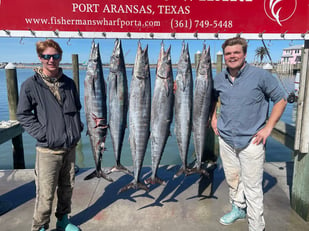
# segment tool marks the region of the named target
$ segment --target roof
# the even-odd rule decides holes
[[[303,45],[294,45],[287,48],[282,49],[284,50],[292,50],[301,49],[305,46]]]

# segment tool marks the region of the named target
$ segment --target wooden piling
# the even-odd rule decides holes
[[[78,92],[79,93],[80,93],[79,78],[79,65],[78,54],[72,54],[72,65],[73,79],[76,85]]]
[[[304,220],[309,221],[309,157],[308,153],[309,137],[309,122],[308,118],[309,108],[309,69],[308,71],[309,63],[309,40],[305,40],[304,52],[303,52],[301,73],[300,84],[300,88],[298,101],[298,105],[296,127],[295,138],[294,151],[295,149],[294,158],[294,167],[293,180],[291,202],[292,207]]]
[[[217,54],[216,70],[216,74],[218,74],[218,73],[222,72],[223,60],[223,53],[219,51]]]
[[[7,88],[8,95],[9,111],[9,116],[10,120],[17,120],[16,114],[18,101],[18,93],[17,76],[16,67],[11,63],[9,63],[5,68],[6,72]],[[24,152],[23,145],[22,134],[20,134],[13,138],[12,137],[13,153],[13,161],[14,169],[25,169]]]
[[[199,50],[198,52],[196,52],[194,57],[195,59],[194,63],[195,65],[195,69],[197,72],[198,65],[200,61],[201,53]]]

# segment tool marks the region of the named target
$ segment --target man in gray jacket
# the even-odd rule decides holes
[[[80,119],[80,115],[81,105],[76,87],[74,81],[62,73],[62,70],[59,66],[62,56],[62,50],[58,43],[52,40],[38,41],[36,47],[38,57],[43,66],[35,69],[35,74],[24,82],[21,86],[19,101],[17,111],[17,117],[24,129],[37,140],[36,149],[35,177],[36,187],[36,199],[32,227],[32,231],[45,231],[49,225],[55,191],[57,188],[57,206],[55,214],[57,218],[57,229],[68,231],[79,231],[78,227],[70,223],[68,219],[68,215],[71,211],[71,201],[75,176],[74,165],[75,167],[75,147],[80,139],[83,126]]]

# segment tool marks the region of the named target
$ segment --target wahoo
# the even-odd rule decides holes
[[[127,125],[128,97],[128,87],[126,71],[121,41],[117,39],[115,42],[114,49],[110,61],[110,70],[108,79],[109,87],[109,128],[115,156],[116,162],[116,166],[110,169],[109,172],[120,171],[130,173],[120,162],[121,154],[125,132]]]
[[[153,184],[157,183],[162,184],[165,183],[157,177],[157,171],[165,146],[168,138],[170,134],[170,127],[173,117],[174,94],[173,93],[173,76],[171,58],[171,53],[170,55],[171,46],[165,51],[164,50],[163,42],[162,42],[159,56],[157,64],[155,86],[152,100],[151,111],[151,133],[150,137],[151,143],[152,171],[152,176],[144,182]]]
[[[183,173],[188,174],[187,165],[187,155],[190,142],[191,133],[192,129],[192,119],[193,97],[193,82],[191,62],[190,57],[188,45],[187,46],[183,43],[181,55],[178,64],[177,69],[177,73],[175,81],[175,126],[174,130],[176,135],[176,138],[181,159],[182,165],[179,171],[175,174],[175,178],[179,176]]]
[[[89,61],[88,63],[86,75],[84,82],[84,98],[85,114],[87,125],[87,135],[89,135],[90,139],[91,146],[95,163],[96,170],[85,178],[85,181],[94,177],[102,177],[107,180],[112,182],[113,180],[106,175],[101,168],[101,161],[105,146],[105,142],[108,128],[107,121],[106,91],[106,85],[104,80],[101,60],[99,48],[99,44],[92,43]]]
[[[206,49],[206,45],[204,45],[203,49],[197,69],[196,73],[195,88],[194,94],[193,117],[193,138],[195,150],[196,157],[196,161],[194,166],[192,170],[193,173],[196,172],[208,175],[207,171],[201,168],[202,160],[202,156],[206,149],[206,138],[207,126],[209,125],[209,121],[212,99],[212,93],[213,83],[211,63],[210,48]]]
[[[132,78],[130,87],[129,106],[129,139],[133,163],[134,178],[133,182],[126,186],[122,188],[119,192],[127,190],[131,188],[148,190],[147,186],[140,182],[140,174],[146,150],[149,138],[150,130],[151,101],[151,84],[149,64],[148,53],[148,46],[143,50],[141,46],[140,42],[138,42],[138,47],[135,62],[133,69]]]

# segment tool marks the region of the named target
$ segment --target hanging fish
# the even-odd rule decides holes
[[[102,66],[99,48],[99,44],[92,43],[91,51],[84,82],[84,98],[85,114],[87,125],[87,135],[89,135],[92,150],[96,168],[94,172],[84,178],[88,180],[94,177],[102,177],[107,180],[112,182],[113,180],[107,176],[101,168],[102,155],[104,151],[107,132],[108,127],[107,122],[106,90],[106,86],[103,74]]]
[[[151,83],[149,66],[148,51],[148,46],[143,50],[141,46],[140,42],[138,42],[138,47],[135,62],[133,69],[132,78],[130,87],[129,106],[129,139],[133,162],[134,179],[133,182],[118,191],[121,192],[127,190],[131,188],[148,190],[147,186],[142,183],[139,178],[149,138],[150,130],[151,101]]]
[[[115,42],[113,52],[110,61],[110,70],[108,78],[109,88],[109,127],[116,163],[116,165],[109,170],[109,172],[120,171],[131,173],[120,162],[122,147],[125,134],[125,130],[127,126],[127,121],[128,103],[129,105],[128,96],[128,87],[126,70],[121,42],[118,38]]]
[[[164,182],[157,177],[157,172],[164,149],[168,138],[170,134],[170,127],[172,122],[173,116],[174,97],[173,88],[173,75],[171,57],[170,50],[171,52],[171,47],[168,48],[165,53],[163,43],[162,41],[159,57],[157,64],[155,85],[154,90],[151,107],[151,133],[150,137],[151,143],[152,170],[152,174],[150,178],[145,181],[145,183],[155,184],[156,183],[163,184]]]
[[[193,82],[191,62],[190,57],[188,45],[187,46],[183,43],[181,55],[178,64],[177,69],[177,73],[175,81],[175,126],[174,130],[176,135],[176,138],[181,159],[182,165],[179,171],[175,174],[175,178],[179,176],[183,173],[188,174],[187,163],[187,155],[189,147],[192,129],[192,119],[193,97]]]
[[[203,49],[197,69],[196,74],[195,87],[194,94],[193,117],[193,138],[195,150],[196,157],[196,161],[191,173],[200,173],[208,175],[208,172],[204,169],[201,168],[202,162],[202,156],[206,149],[206,138],[207,126],[209,125],[209,121],[212,99],[212,93],[213,83],[211,63],[210,48],[206,49],[206,45],[204,45]]]

